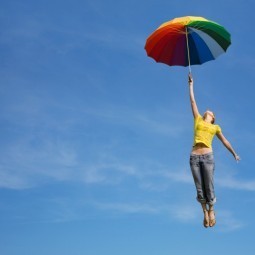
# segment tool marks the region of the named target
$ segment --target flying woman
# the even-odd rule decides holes
[[[191,153],[190,158],[190,165],[196,188],[197,192],[197,199],[201,204],[203,210],[204,216],[203,223],[204,227],[213,227],[216,223],[214,208],[214,204],[216,201],[214,190],[214,158],[212,148],[212,141],[215,133],[225,147],[232,153],[237,162],[241,159],[236,153],[229,142],[224,136],[219,125],[215,125],[215,116],[213,112],[208,110],[204,113],[203,117],[200,115],[195,99],[193,87],[193,79],[190,74],[188,82],[189,84],[190,99],[192,111],[194,118],[194,142]]]

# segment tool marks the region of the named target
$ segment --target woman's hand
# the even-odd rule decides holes
[[[193,79],[191,73],[189,73],[188,78],[188,82],[190,86],[193,86]]]
[[[236,154],[234,156],[237,163],[241,160],[240,156]]]

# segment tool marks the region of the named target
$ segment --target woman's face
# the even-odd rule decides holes
[[[203,115],[204,119],[210,119],[210,122],[213,123],[214,123],[214,121],[215,117],[213,112],[208,110],[204,113],[204,117]]]

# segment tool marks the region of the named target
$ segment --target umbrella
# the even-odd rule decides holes
[[[185,17],[180,17],[164,23],[159,27],[148,37],[145,45],[145,49],[148,56],[153,58],[156,62],[160,62],[172,66],[188,66],[191,73],[190,65],[198,65],[208,61],[213,60],[220,55],[225,52],[231,43],[231,40],[229,32],[219,24],[201,17],[191,16],[187,16]]]

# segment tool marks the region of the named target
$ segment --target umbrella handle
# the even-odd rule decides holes
[[[190,75],[191,73],[190,58],[189,45],[188,38],[187,25],[186,28],[186,36],[187,50],[188,56],[189,70]]]

